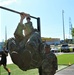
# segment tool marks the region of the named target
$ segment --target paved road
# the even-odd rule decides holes
[[[72,65],[56,73],[55,75],[74,75],[74,65]]]
[[[8,53],[7,60],[7,64],[12,64],[13,63],[9,54]]]

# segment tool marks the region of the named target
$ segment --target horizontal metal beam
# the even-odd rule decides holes
[[[0,8],[6,10],[19,14],[21,14],[21,12],[16,11],[2,6],[0,6]],[[37,19],[37,17],[31,16],[29,17],[36,19]]]

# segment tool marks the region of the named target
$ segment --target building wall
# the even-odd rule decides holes
[[[48,44],[52,45],[56,45],[60,44],[60,38],[43,38],[42,41],[44,41]]]

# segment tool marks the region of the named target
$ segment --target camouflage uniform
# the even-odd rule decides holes
[[[19,23],[14,33],[14,35],[18,42],[21,42],[25,37],[25,42],[24,40],[25,43],[27,39],[26,38],[29,38],[31,33],[32,33],[33,29],[34,29],[32,25],[32,22],[27,22],[29,23],[21,24]],[[23,31],[24,29],[25,36],[23,35]]]
[[[57,68],[57,63],[56,56],[55,55],[51,53],[45,54],[43,49],[43,47],[44,49],[43,44],[41,50],[40,48],[40,44],[41,44],[43,43],[42,42],[39,32],[33,28],[32,23],[33,22],[29,22],[25,24],[25,27],[24,24],[19,25],[21,24],[19,23],[14,34],[15,38],[15,41],[14,39],[10,40],[9,41],[10,45],[9,43],[10,47],[9,51],[10,50],[9,52],[13,62],[17,65],[18,65],[20,69],[24,70],[33,69],[31,68],[35,69],[33,68],[39,68],[41,65],[42,69],[42,75],[54,75]],[[23,34],[22,30],[26,31],[25,32],[25,37]],[[41,52],[42,54],[43,55],[40,54]],[[41,57],[42,56],[44,57]]]
[[[47,54],[45,54],[45,58],[42,65],[42,75],[54,75],[55,74],[57,69],[58,69],[57,64],[57,59],[55,55],[56,54],[54,54],[51,52]]]
[[[28,22],[27,24],[26,22],[24,26],[24,24],[20,25],[20,22],[18,25],[16,30],[14,34],[15,37],[17,42],[19,42],[20,46],[23,46],[21,47],[25,46],[25,45],[28,40],[33,41],[34,40],[38,45],[37,41],[38,39],[40,43],[41,42],[41,38],[38,31],[33,28],[32,23],[33,22]],[[23,34],[22,30],[24,30],[25,36]],[[33,35],[32,36],[32,34],[33,34]],[[34,43],[34,45],[35,45],[35,44]]]

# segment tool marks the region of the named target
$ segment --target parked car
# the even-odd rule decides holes
[[[58,52],[58,48],[51,48],[51,50],[49,51],[56,53],[54,52]]]
[[[0,55],[2,53],[3,49],[4,42],[0,42]]]
[[[61,52],[70,52],[70,49],[68,44],[63,44],[61,47]]]
[[[1,54],[3,50],[0,44],[0,54]]]

